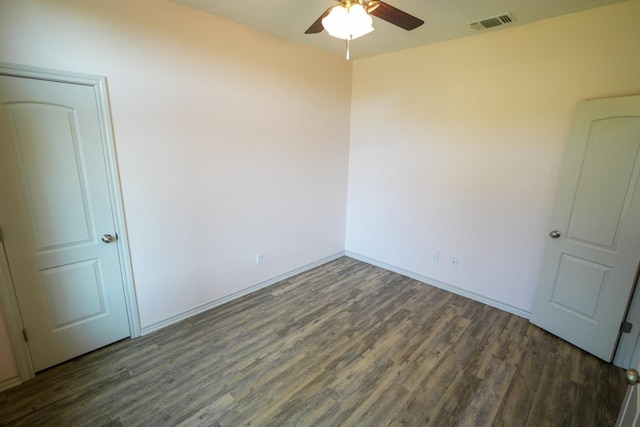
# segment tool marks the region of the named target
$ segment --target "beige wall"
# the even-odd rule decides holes
[[[0,61],[107,76],[138,302],[143,327],[150,325],[344,250],[351,66],[342,58],[299,46],[165,0],[9,0],[0,2]],[[15,373],[9,350],[0,352],[0,365]],[[10,348],[0,321],[0,350]],[[255,253],[264,253],[264,264],[256,266]],[[1,369],[0,383],[12,373]]]
[[[353,79],[348,212],[346,250],[470,292],[526,315],[531,308],[556,190],[575,103],[582,99],[640,94],[640,1],[636,0],[522,26],[357,61],[354,66]],[[440,262],[431,261],[432,251],[440,251]],[[450,267],[450,258],[459,257],[458,268]]]

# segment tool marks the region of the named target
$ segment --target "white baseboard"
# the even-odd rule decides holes
[[[528,319],[530,318],[530,312],[478,294],[460,288],[419,274],[364,256],[349,251],[345,251],[344,255],[387,270],[406,276],[424,283],[485,304],[519,316]]]
[[[184,312],[180,313],[162,321],[154,323],[150,325],[141,328],[141,334],[145,335],[196,315],[259,290],[291,277],[332,261],[345,255],[344,252],[340,252],[280,275],[219,299],[214,300]]]
[[[16,376],[2,381],[0,381],[0,392],[22,384],[22,379],[18,376]]]
[[[335,254],[252,286],[219,299],[214,300],[161,321],[141,328],[141,334],[145,335],[196,315],[264,288],[291,277],[327,263],[345,255],[351,258],[406,276],[424,283],[488,305],[499,309],[528,319],[531,313],[518,308],[501,302],[419,274],[349,251],[343,251]]]

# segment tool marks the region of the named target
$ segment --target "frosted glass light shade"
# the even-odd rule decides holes
[[[329,34],[330,35],[337,38],[346,39],[349,37],[348,28],[348,10],[341,5],[339,5],[332,8],[328,15],[322,19],[322,24]]]
[[[332,8],[330,12],[322,21],[323,26],[331,36],[342,39],[348,40],[352,40],[369,33],[375,29],[372,26],[372,19],[361,4],[353,4],[347,10],[343,5],[339,5]]]

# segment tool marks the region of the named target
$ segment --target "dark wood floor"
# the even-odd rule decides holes
[[[141,338],[126,340],[48,370],[20,386],[0,393],[0,425],[90,425],[283,426],[374,426],[397,425],[422,426],[613,426],[625,391],[624,371],[602,362],[513,315],[346,257]]]

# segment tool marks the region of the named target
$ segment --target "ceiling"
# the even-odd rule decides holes
[[[525,24],[540,20],[615,3],[626,0],[384,0],[389,4],[425,21],[424,25],[412,31],[407,31],[374,17],[375,31],[351,42],[351,58],[357,59],[442,41]],[[344,41],[329,36],[325,30],[319,34],[305,35],[304,31],[328,8],[336,4],[336,0],[171,0],[174,2],[236,22],[294,42],[304,44],[336,55],[345,56]],[[469,24],[482,19],[511,12],[515,22],[502,26],[478,31],[470,28]]]

